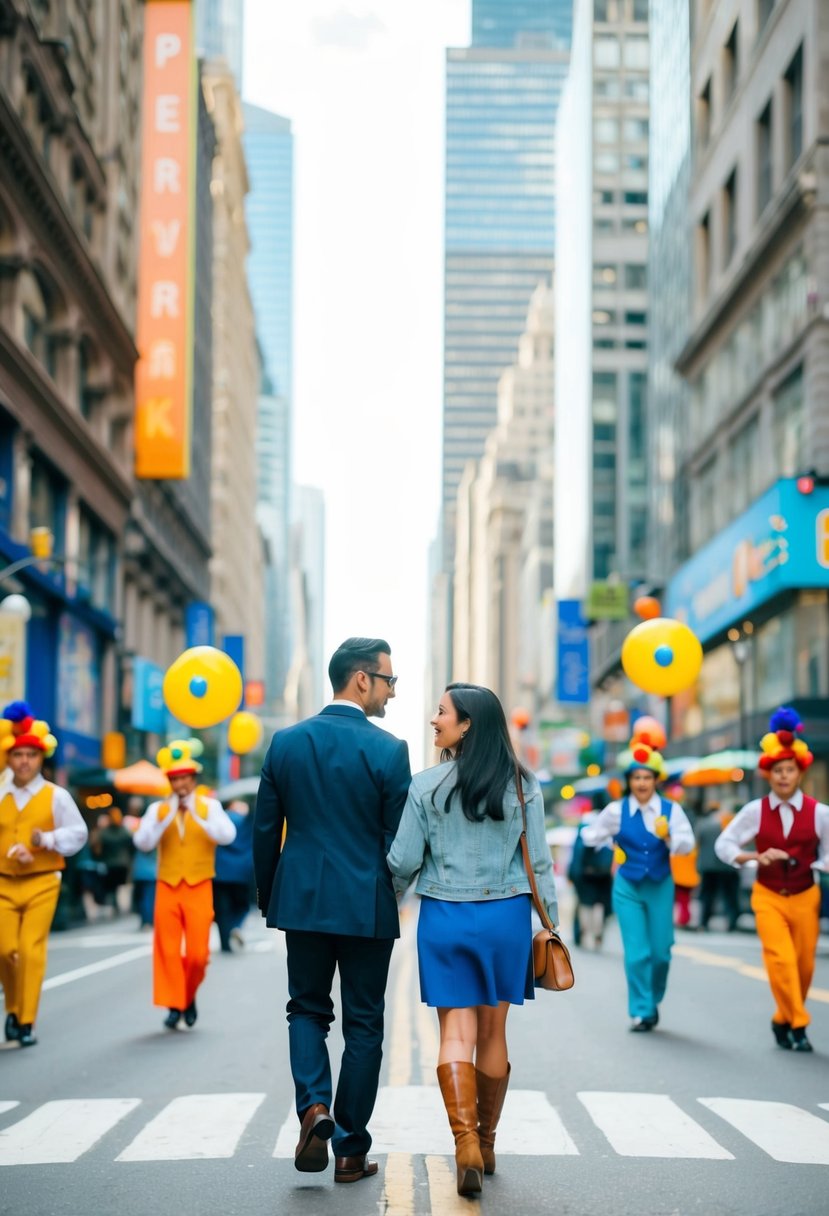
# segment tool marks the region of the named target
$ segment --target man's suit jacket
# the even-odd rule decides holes
[[[259,906],[271,927],[375,938],[399,937],[399,921],[392,881],[385,859],[399,824],[411,779],[407,744],[371,723],[358,708],[335,702],[319,714],[274,735],[262,769],[254,823],[254,862]],[[284,823],[288,825],[284,846],[281,842]]]

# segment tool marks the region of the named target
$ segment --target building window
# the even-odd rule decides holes
[[[594,46],[594,61],[597,68],[617,68],[620,64],[620,49],[618,37],[610,35],[603,35],[595,39]]]
[[[595,168],[597,173],[611,175],[616,175],[619,171],[619,156],[614,152],[600,151],[595,156]]]
[[[639,326],[647,324],[647,317],[646,312],[626,310],[624,316],[625,324]]]
[[[649,128],[648,118],[628,118],[624,120],[623,133],[623,137],[626,142],[645,142],[648,140]]]
[[[623,58],[625,67],[646,70],[649,66],[649,46],[647,38],[637,37],[626,37],[624,46]]]
[[[592,380],[593,388],[593,418],[595,423],[610,423],[615,422],[617,411],[617,376],[615,372],[594,372]]]
[[[772,192],[772,102],[770,98],[756,123],[757,133],[757,217],[761,216],[770,200]]]
[[[805,471],[810,465],[805,440],[805,423],[803,369],[800,365],[787,377],[774,394],[774,437],[778,476],[783,477],[793,477]]]
[[[113,613],[115,606],[115,579],[116,549],[114,536],[86,508],[81,507],[79,513],[78,554],[77,577],[78,594],[100,609]]]
[[[649,0],[633,0],[633,21],[647,23],[649,20]]]
[[[592,321],[594,325],[602,325],[615,324],[617,320],[616,313],[605,309],[595,309],[592,313]]]
[[[707,298],[710,286],[710,213],[706,212],[697,227],[697,279],[701,298]]]
[[[691,518],[691,541],[693,549],[700,547],[716,533],[720,524],[720,516],[718,504],[722,502],[723,490],[720,480],[717,458],[714,457],[701,469],[695,483],[692,483]]]
[[[789,169],[800,157],[803,147],[803,50],[802,45],[796,53],[785,74],[787,113],[788,167]]]
[[[609,264],[597,264],[593,266],[593,284],[597,287],[612,286],[617,282],[617,275],[616,266]]]
[[[760,445],[760,425],[758,416],[753,418],[737,434],[731,442],[729,453],[729,481],[731,496],[731,516],[735,517],[745,510],[760,494],[768,477],[763,478]]]
[[[36,455],[32,457],[29,508],[29,529],[37,527],[48,527],[52,533],[54,538],[54,552],[59,555],[64,553],[67,488],[67,484],[47,461]]]
[[[594,135],[596,143],[613,144],[618,143],[619,135],[619,124],[617,119],[613,118],[600,117],[596,119],[594,126]]]
[[[709,142],[711,130],[711,79],[710,76],[697,100],[696,110],[697,122],[697,144],[700,149],[706,148]]]
[[[734,93],[737,85],[739,74],[739,22],[735,21],[730,35],[723,49],[723,95],[726,103],[730,100]]]
[[[736,165],[723,187],[723,269],[727,268],[735,253],[737,241],[737,179],[738,173]]]
[[[647,289],[647,269],[645,265],[641,264],[627,264],[624,268],[624,284],[625,288],[635,290]]]
[[[646,206],[648,201],[648,196],[646,191],[626,191],[624,194],[624,203],[628,205],[642,206]]]

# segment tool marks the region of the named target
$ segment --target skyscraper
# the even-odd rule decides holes
[[[245,206],[251,241],[248,274],[254,307],[262,367],[257,430],[257,519],[267,540],[265,645],[267,698],[273,708],[282,695],[292,655],[291,598],[289,589],[292,467],[291,455],[292,379],[293,138],[290,120],[252,105],[244,105],[244,145],[251,187]]]
[[[237,88],[241,94],[242,76],[244,10],[244,0],[199,0],[196,9],[196,44],[199,54],[208,59],[225,58],[235,81]]]
[[[470,48],[447,50],[443,472],[443,517],[444,563],[451,564],[456,492],[466,460],[479,458],[497,416],[497,383],[503,369],[513,361],[516,344],[524,326],[530,296],[540,281],[550,281],[555,243],[555,124],[559,99],[568,68],[572,0],[527,0],[523,3],[489,0],[473,0],[473,43]]]

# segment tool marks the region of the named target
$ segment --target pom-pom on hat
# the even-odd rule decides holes
[[[638,769],[645,769],[654,773],[659,781],[665,774],[665,767],[662,755],[652,746],[641,739],[634,737],[631,741],[627,750],[621,753],[616,761],[619,767],[628,775]]]
[[[760,741],[761,755],[758,768],[767,774],[777,762],[784,760],[794,760],[803,772],[814,762],[814,757],[805,741],[797,736],[803,732],[803,723],[795,710],[789,707],[781,707],[772,714],[769,725],[770,729]]]
[[[15,701],[5,707],[0,725],[0,750],[7,755],[15,749],[29,748],[42,752],[46,758],[52,757],[57,747],[57,740],[51,732],[47,722],[35,718],[32,709],[26,701]]]
[[[200,740],[193,738],[185,740],[173,740],[159,751],[157,755],[157,763],[167,777],[185,774],[199,774],[203,769],[197,758],[203,753],[203,745]]]

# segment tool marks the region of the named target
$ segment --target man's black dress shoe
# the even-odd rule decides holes
[[[338,1183],[348,1183],[357,1181],[378,1174],[378,1163],[369,1161],[367,1155],[361,1156],[336,1156],[335,1161],[335,1169],[334,1180]]]
[[[789,1023],[779,1023],[772,1021],[771,1026],[774,1037],[777,1044],[781,1049],[792,1050],[792,1031]]]
[[[305,1112],[301,1122],[300,1135],[295,1152],[295,1168],[302,1172],[320,1172],[326,1170],[328,1163],[328,1141],[334,1133],[335,1124],[327,1106],[322,1103],[314,1103]]]
[[[195,1001],[194,999],[184,1012],[184,1019],[185,1023],[188,1027],[192,1027],[197,1022],[197,1010]]]
[[[20,1024],[19,1029],[19,1040],[21,1047],[28,1047],[36,1045],[38,1041],[33,1032],[32,1024]]]
[[[20,1037],[20,1025],[18,1021],[17,1015],[13,1013],[9,1013],[6,1017],[5,1022],[5,1041],[17,1041]]]
[[[631,1022],[630,1031],[639,1033],[650,1032],[653,1028],[655,1024],[651,1018],[636,1018]]]
[[[181,1018],[181,1010],[171,1008],[168,1013],[167,1017],[164,1019],[163,1026],[168,1029],[172,1030],[176,1029]]]
[[[813,1052],[813,1048],[807,1037],[805,1027],[791,1029],[792,1048],[794,1051],[808,1053]]]

